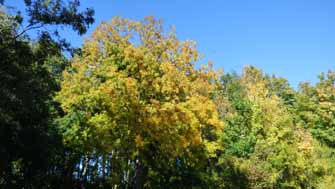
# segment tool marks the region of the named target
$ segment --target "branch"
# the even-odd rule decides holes
[[[21,36],[28,31],[33,29],[37,29],[42,27],[46,24],[43,24],[37,25],[32,23],[30,24],[24,28],[21,32],[14,37],[14,40]]]

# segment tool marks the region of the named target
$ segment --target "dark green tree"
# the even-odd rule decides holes
[[[61,136],[53,123],[53,119],[59,115],[58,106],[52,99],[55,92],[59,90],[59,82],[61,78],[61,74],[68,63],[63,51],[71,49],[69,43],[62,39],[56,30],[51,31],[48,27],[52,28],[56,25],[68,26],[79,34],[85,33],[89,25],[94,21],[93,16],[94,12],[91,8],[83,12],[79,11],[79,1],[45,1],[38,0],[34,1],[25,1],[27,15],[22,15],[18,12],[10,14],[6,11],[10,9],[6,1],[1,1],[0,20],[0,100],[0,186],[6,188],[49,188],[61,186],[65,187],[66,175],[72,175],[66,172],[67,167],[75,166],[70,163],[71,158],[78,156],[72,150],[64,147]],[[35,30],[38,34],[37,38],[31,38],[26,32],[30,30]],[[23,23],[29,24],[23,27]],[[23,19],[28,19],[24,23]]]

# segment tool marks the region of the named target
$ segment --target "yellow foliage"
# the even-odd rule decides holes
[[[172,158],[183,155],[193,147],[203,148],[210,154],[214,154],[217,149],[216,136],[222,131],[223,125],[219,118],[216,105],[211,101],[211,95],[217,87],[216,81],[218,77],[210,65],[199,70],[194,68],[194,63],[199,60],[194,41],[179,41],[174,33],[165,34],[162,29],[161,22],[149,17],[142,22],[138,22],[117,17],[108,23],[102,23],[85,43],[83,50],[83,56],[74,58],[70,69],[64,73],[64,80],[62,84],[62,89],[58,94],[57,99],[66,113],[75,109],[83,110],[88,113],[87,117],[89,125],[94,128],[99,135],[97,143],[113,145],[113,140],[120,139],[121,143],[141,151],[145,150],[150,145],[154,145],[165,155]],[[207,135],[212,137],[206,139]]]

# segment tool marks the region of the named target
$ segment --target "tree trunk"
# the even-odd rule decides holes
[[[143,162],[139,159],[138,158],[136,166],[135,185],[135,189],[142,189],[144,188],[144,184],[146,177],[147,173],[147,169],[143,164]]]

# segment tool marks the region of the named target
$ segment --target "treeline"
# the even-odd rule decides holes
[[[335,188],[334,172],[335,124],[335,71],[320,75],[317,84],[301,83],[298,90],[291,88],[286,79],[266,74],[252,66],[245,66],[241,74],[220,72],[213,69],[211,63],[199,67],[199,54],[193,41],[180,41],[173,30],[165,32],[162,22],[151,17],[138,21],[116,17],[112,21],[102,23],[85,42],[81,49],[75,49],[56,32],[50,32],[58,25],[70,27],[80,35],[85,33],[89,25],[93,23],[94,10],[79,11],[79,1],[64,2],[60,0],[46,1],[45,0],[25,1],[28,21],[24,22],[20,14],[10,13],[5,1],[0,1],[3,7],[0,11],[0,98],[0,188],[287,188]],[[32,38],[25,32],[37,29],[37,38]]]

